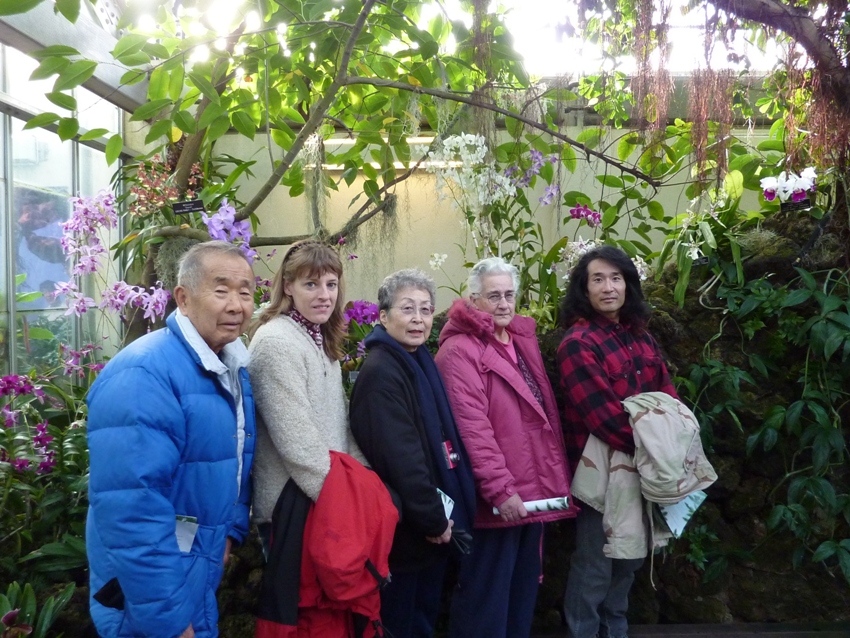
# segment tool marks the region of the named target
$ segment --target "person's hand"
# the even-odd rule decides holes
[[[187,628],[178,638],[194,638],[195,634],[192,625],[190,624]]]
[[[443,534],[439,536],[433,537],[426,537],[426,541],[436,544],[444,544],[450,542],[451,538],[451,532],[453,525],[453,520],[449,519],[447,527]]]
[[[225,565],[228,563],[231,551],[232,545],[232,540],[229,536],[226,540],[225,550],[223,558],[223,564]]]
[[[520,496],[518,494],[514,494],[498,507],[502,519],[507,522],[515,522],[527,517],[528,514]]]

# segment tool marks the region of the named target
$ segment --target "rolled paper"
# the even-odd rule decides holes
[[[528,512],[541,512],[563,510],[569,509],[569,496],[559,497],[522,502]],[[496,515],[500,514],[499,508],[494,507],[492,512]]]

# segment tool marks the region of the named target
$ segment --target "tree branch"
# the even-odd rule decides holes
[[[850,111],[848,100],[850,93],[850,71],[843,63],[839,53],[825,31],[821,29],[805,8],[786,5],[778,0],[707,0],[716,7],[739,18],[754,22],[783,31],[802,46],[823,76],[822,84],[838,106],[846,111]]]
[[[203,140],[206,134],[206,129],[187,136],[182,149],[175,168],[174,179],[175,186],[182,195],[187,189],[192,167],[198,159]],[[244,28],[244,24],[226,38],[226,51],[231,55]],[[195,121],[199,122],[204,111],[212,101],[207,96],[203,96],[198,105],[195,115]],[[222,68],[226,68],[229,63],[226,58],[220,58],[215,62],[211,77],[213,81]],[[214,88],[220,96],[226,87],[227,81],[227,74],[222,72],[222,77]]]
[[[279,183],[283,176],[293,163],[308,137],[314,133],[325,118],[327,112],[338,92],[345,84],[348,73],[347,69],[357,40],[364,27],[368,15],[377,0],[366,0],[354,25],[339,62],[339,71],[326,92],[311,110],[311,114],[298,134],[284,157],[268,179],[260,188],[257,193],[237,215],[238,221],[248,218],[268,196]]]
[[[356,76],[349,76],[344,80],[345,85],[364,84],[374,86],[387,87],[427,95],[486,109],[514,119],[564,142],[590,156],[594,157],[657,188],[661,185],[660,181],[646,174],[641,171],[609,157],[603,153],[592,149],[568,136],[526,117],[490,103],[482,102],[473,98],[440,89],[413,86],[402,82]]]

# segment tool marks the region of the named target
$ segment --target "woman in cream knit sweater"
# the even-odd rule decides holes
[[[268,532],[274,508],[284,486],[290,478],[313,502],[317,499],[330,468],[329,450],[347,453],[364,463],[363,456],[352,437],[347,418],[347,407],[342,383],[340,363],[345,327],[343,315],[342,265],[338,255],[332,248],[320,242],[308,240],[294,245],[287,253],[273,283],[271,303],[261,314],[251,340],[249,369],[256,404],[258,436],[253,474],[254,484],[253,519],[259,526],[264,545],[268,545]]]

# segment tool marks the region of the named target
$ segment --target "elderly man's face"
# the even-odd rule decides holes
[[[215,353],[219,353],[224,346],[234,341],[246,330],[254,309],[254,300],[253,296],[255,283],[253,272],[245,259],[231,255],[212,255],[204,257],[204,277],[197,290],[192,291],[179,285],[175,290],[175,298],[183,314],[188,317],[203,339]]]

